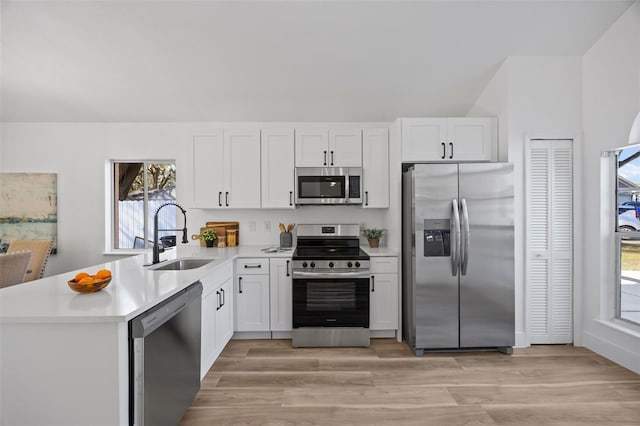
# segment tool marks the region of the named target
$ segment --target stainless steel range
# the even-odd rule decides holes
[[[359,246],[360,225],[356,224],[336,225],[315,225],[303,224],[297,226],[297,247],[292,258],[293,306],[293,347],[343,346],[369,346],[370,337],[369,324],[369,286],[370,274],[369,257]]]

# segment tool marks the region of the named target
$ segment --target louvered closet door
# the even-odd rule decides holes
[[[572,305],[573,283],[572,265],[573,219],[572,140],[531,140],[527,154],[527,241],[528,247],[527,272],[529,336],[531,344],[569,343],[573,341]]]

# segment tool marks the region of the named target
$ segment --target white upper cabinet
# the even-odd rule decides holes
[[[196,136],[193,143],[194,161],[194,206],[204,208],[260,208],[261,176],[260,131],[256,129],[225,129],[217,131],[205,136]]]
[[[362,157],[363,175],[363,208],[389,208],[389,136],[387,127],[377,129],[363,129]]]
[[[295,167],[362,167],[362,131],[359,129],[334,129],[330,130],[322,129],[296,129],[295,134]]]
[[[282,129],[278,130],[270,129],[263,129],[261,137],[262,195],[261,204],[262,208],[294,208],[294,134],[293,129]]]
[[[491,117],[487,118],[416,118],[402,119],[402,162],[447,162],[470,161],[495,161],[497,157],[497,120]]]
[[[329,145],[328,166],[333,167],[362,167],[362,129],[339,129],[329,131]]]
[[[328,130],[315,130],[295,129],[295,167],[319,167],[328,166]]]
[[[224,192],[224,146],[222,130],[203,136],[194,136],[193,141],[194,163],[193,176],[194,200],[194,206],[199,207],[212,207],[218,205],[218,195]]]

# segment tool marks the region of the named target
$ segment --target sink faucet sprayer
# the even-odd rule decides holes
[[[161,251],[158,244],[158,235],[159,231],[183,231],[182,243],[184,244],[188,243],[187,236],[187,226],[186,210],[176,203],[170,202],[162,205],[158,207],[154,215],[154,228],[153,251],[153,258],[152,263],[156,264],[160,262],[159,258],[159,254]],[[158,215],[160,210],[165,207],[170,205],[173,205],[182,211],[184,218],[184,227],[180,229],[158,229]],[[164,251],[164,248],[161,250]]]

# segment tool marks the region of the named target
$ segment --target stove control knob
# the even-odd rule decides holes
[[[328,266],[331,268],[335,267],[334,266],[334,263],[333,262],[329,262]]]
[[[316,266],[314,262],[311,262],[310,265],[311,268],[315,268],[315,266]]]
[[[307,268],[308,265],[307,262],[303,262],[302,265],[303,268]]]
[[[361,267],[360,262],[356,261],[355,264],[356,268],[360,267],[360,265]]]
[[[349,268],[352,268],[353,266],[353,264],[350,260],[347,264],[348,269]]]

